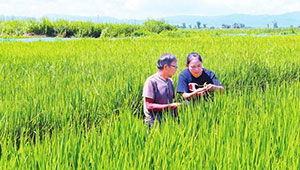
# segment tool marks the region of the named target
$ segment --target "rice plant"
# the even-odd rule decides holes
[[[299,127],[300,123],[300,76],[300,51],[299,36],[271,37],[204,37],[172,38],[151,37],[135,39],[97,40],[84,40],[24,43],[20,42],[0,42],[0,169],[174,169],[300,169],[299,153],[300,139]],[[198,52],[202,55],[204,67],[214,70],[219,80],[226,88],[226,94],[216,94],[211,102],[201,101],[190,106],[184,106],[179,109],[180,124],[176,122],[166,112],[165,121],[149,130],[142,120],[142,88],[147,77],[157,71],[156,64],[158,58],[162,53],[169,52],[177,56],[179,68],[173,79],[176,85],[179,71],[185,68],[185,56],[192,51]]]

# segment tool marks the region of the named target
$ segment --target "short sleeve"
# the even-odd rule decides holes
[[[181,93],[188,92],[189,90],[188,85],[188,81],[186,77],[181,73],[179,76],[177,83],[176,93],[177,91],[177,93]]]
[[[210,76],[211,79],[214,85],[216,85],[221,86],[220,82],[218,80],[213,72],[212,72]]]
[[[147,79],[144,85],[143,92],[143,97],[148,98],[154,99],[155,97],[154,88],[152,83],[150,79]]]

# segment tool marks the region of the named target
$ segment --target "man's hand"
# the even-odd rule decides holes
[[[175,109],[184,104],[182,103],[172,103],[168,105],[171,107],[169,108]]]
[[[222,91],[223,89],[223,87],[222,86],[218,86],[213,84],[208,84],[206,87],[208,91],[212,92],[213,91],[217,91],[215,90]]]
[[[206,94],[207,89],[208,91],[207,87],[202,87],[204,88],[198,88],[196,91],[196,95],[199,96],[205,96]]]
[[[213,91],[217,88],[216,85],[212,84],[208,84],[206,87],[208,91],[212,92]]]

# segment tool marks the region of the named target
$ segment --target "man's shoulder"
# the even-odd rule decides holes
[[[189,70],[187,69],[185,69],[181,71],[180,74],[182,76],[187,77],[191,76],[191,74]]]
[[[203,67],[203,72],[207,74],[208,75],[214,75],[214,72],[208,69],[204,68]]]
[[[169,78],[166,80],[161,77],[158,73],[156,73],[147,78],[146,82],[157,83],[165,83],[169,81],[173,83],[173,80],[170,78]]]
[[[152,75],[147,78],[146,81],[152,81],[156,79],[157,79],[158,76],[156,72],[155,74]]]
[[[147,85],[153,84],[153,83],[155,80],[155,74],[154,74],[150,76],[146,79],[146,80],[144,84],[144,86],[149,86]]]
[[[188,69],[186,68],[183,70],[182,70],[180,74],[186,74],[190,73]]]

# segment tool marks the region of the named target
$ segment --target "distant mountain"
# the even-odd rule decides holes
[[[239,14],[235,14],[223,16],[173,16],[155,19],[158,20],[163,20],[168,23],[180,26],[184,23],[188,26],[196,27],[195,26],[197,22],[201,22],[201,25],[206,24],[207,27],[216,27],[218,28],[222,27],[222,24],[232,25],[235,23],[243,24],[247,27],[251,27],[260,28],[267,27],[267,25],[272,28],[275,21],[279,27],[288,27],[292,26],[296,27],[300,26],[300,11],[296,12],[286,13],[278,15],[255,15]],[[78,16],[62,15],[51,14],[43,16],[46,17],[53,21],[60,19],[64,19],[70,21],[88,21],[96,23],[113,23],[118,24],[122,23],[135,24],[142,24],[147,20],[123,19],[119,19],[111,17],[101,16],[92,16],[88,17],[84,16]],[[5,20],[40,20],[41,18],[24,17],[6,16],[0,16],[0,19]]]
[[[63,19],[69,21],[81,21],[85,22],[102,23],[108,23],[119,24],[123,23],[132,24],[143,24],[146,20],[127,19],[119,19],[111,17],[105,16],[80,16],[62,15],[53,14],[49,14],[42,17],[33,17],[15,16],[4,16],[0,15],[0,19],[3,20],[31,20],[38,21],[42,19],[40,18],[47,18],[52,21],[55,21],[59,19]]]
[[[38,20],[38,19],[34,17],[30,17],[18,16],[6,16],[0,15],[0,20]]]
[[[118,24],[122,23],[135,24],[141,24],[146,21],[142,20],[126,19],[119,19],[111,17],[105,16],[78,16],[62,15],[50,14],[50,15],[43,16],[50,19],[50,20],[54,20],[63,19],[70,21],[88,21],[96,23],[109,23]]]
[[[183,22],[187,25],[196,25],[197,20],[203,24],[207,24],[208,27],[215,26],[215,27],[219,27],[223,24],[233,25],[235,23],[240,23],[245,24],[246,27],[267,27],[267,23],[271,27],[273,26],[273,22],[277,22],[278,26],[281,27],[290,27],[292,24],[295,28],[296,27],[300,26],[300,11],[298,12],[286,13],[285,14],[277,15],[256,15],[236,14],[224,16],[175,16],[163,18],[167,23],[178,25],[182,25]]]

